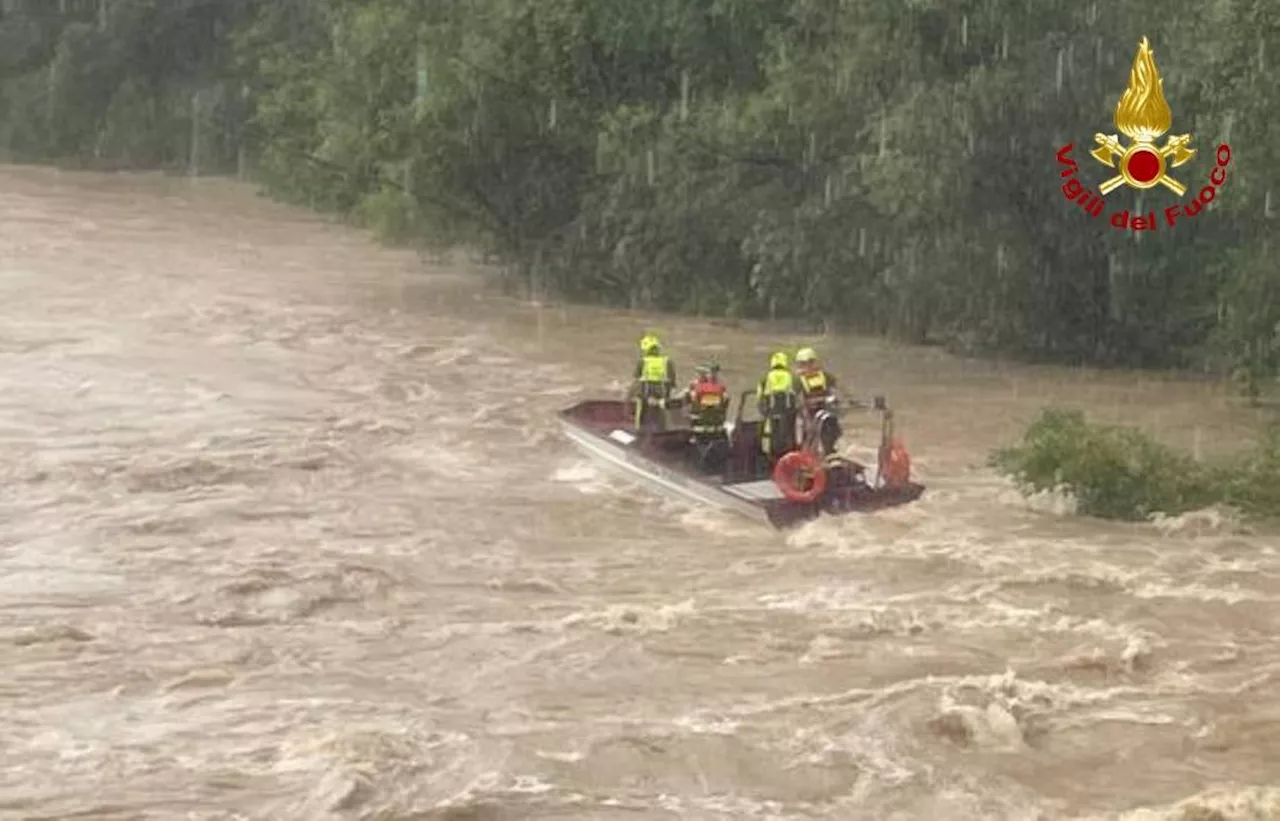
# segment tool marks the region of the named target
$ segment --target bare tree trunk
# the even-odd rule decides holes
[[[199,90],[192,95],[191,106],[191,128],[188,173],[191,176],[199,176],[200,132],[200,112],[201,94]]]

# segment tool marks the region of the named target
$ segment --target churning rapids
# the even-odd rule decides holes
[[[339,819],[513,821],[520,819],[1251,819],[1280,817],[1280,649],[1273,639],[1280,613],[1280,540],[1209,512],[1138,526],[1072,518],[1057,499],[1027,502],[981,465],[989,448],[1015,437],[1043,402],[1077,402],[1101,419],[1142,422],[1176,445],[1212,450],[1240,445],[1259,421],[1207,385],[978,363],[868,342],[816,341],[836,371],[892,400],[929,492],[919,504],[871,516],[819,521],[787,536],[654,497],[581,460],[555,430],[553,412],[577,397],[620,389],[646,318],[611,311],[530,306],[488,295],[465,268],[378,249],[363,234],[266,201],[232,183],[7,169],[0,183],[0,816],[27,819]],[[808,341],[767,329],[665,319],[656,324],[681,366],[716,353],[739,388],[775,345]],[[874,444],[874,419],[851,418],[854,451]]]

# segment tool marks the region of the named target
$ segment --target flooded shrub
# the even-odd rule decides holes
[[[1138,521],[1157,513],[1175,515],[1223,501],[1225,490],[1217,471],[1160,443],[1135,428],[1089,424],[1081,411],[1052,408],[1043,410],[1017,445],[997,451],[992,458],[993,466],[1015,479],[1025,492],[1063,490],[1075,496],[1078,512],[1103,518]]]
[[[1223,469],[1223,494],[1225,502],[1257,517],[1280,519],[1280,422],[1269,428],[1252,451],[1235,460]]]

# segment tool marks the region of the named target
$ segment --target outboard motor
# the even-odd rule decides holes
[[[816,441],[820,454],[824,456],[834,453],[836,445],[842,433],[838,419],[832,411],[825,407],[816,411],[813,417],[812,423],[815,427],[817,432]]]

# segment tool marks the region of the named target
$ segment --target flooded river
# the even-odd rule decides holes
[[[264,200],[233,184],[0,169],[0,818],[518,821],[522,819],[1193,819],[1280,818],[1280,665],[1280,539],[1207,512],[1142,526],[1072,518],[1053,500],[1028,503],[982,465],[989,449],[1016,436],[1043,402],[1072,402],[1102,420],[1140,422],[1174,444],[1207,452],[1240,446],[1259,421],[1213,387],[1169,380],[968,362],[933,351],[594,310],[523,305],[487,294],[465,268],[378,249],[361,233]],[[929,492],[919,504],[871,516],[819,521],[788,535],[656,498],[579,458],[556,431],[553,412],[578,397],[622,390],[641,331],[659,330],[685,376],[696,359],[718,355],[734,387],[746,387],[773,347],[812,342],[858,394],[887,393]],[[853,416],[847,425],[854,452],[875,445],[875,419]]]

